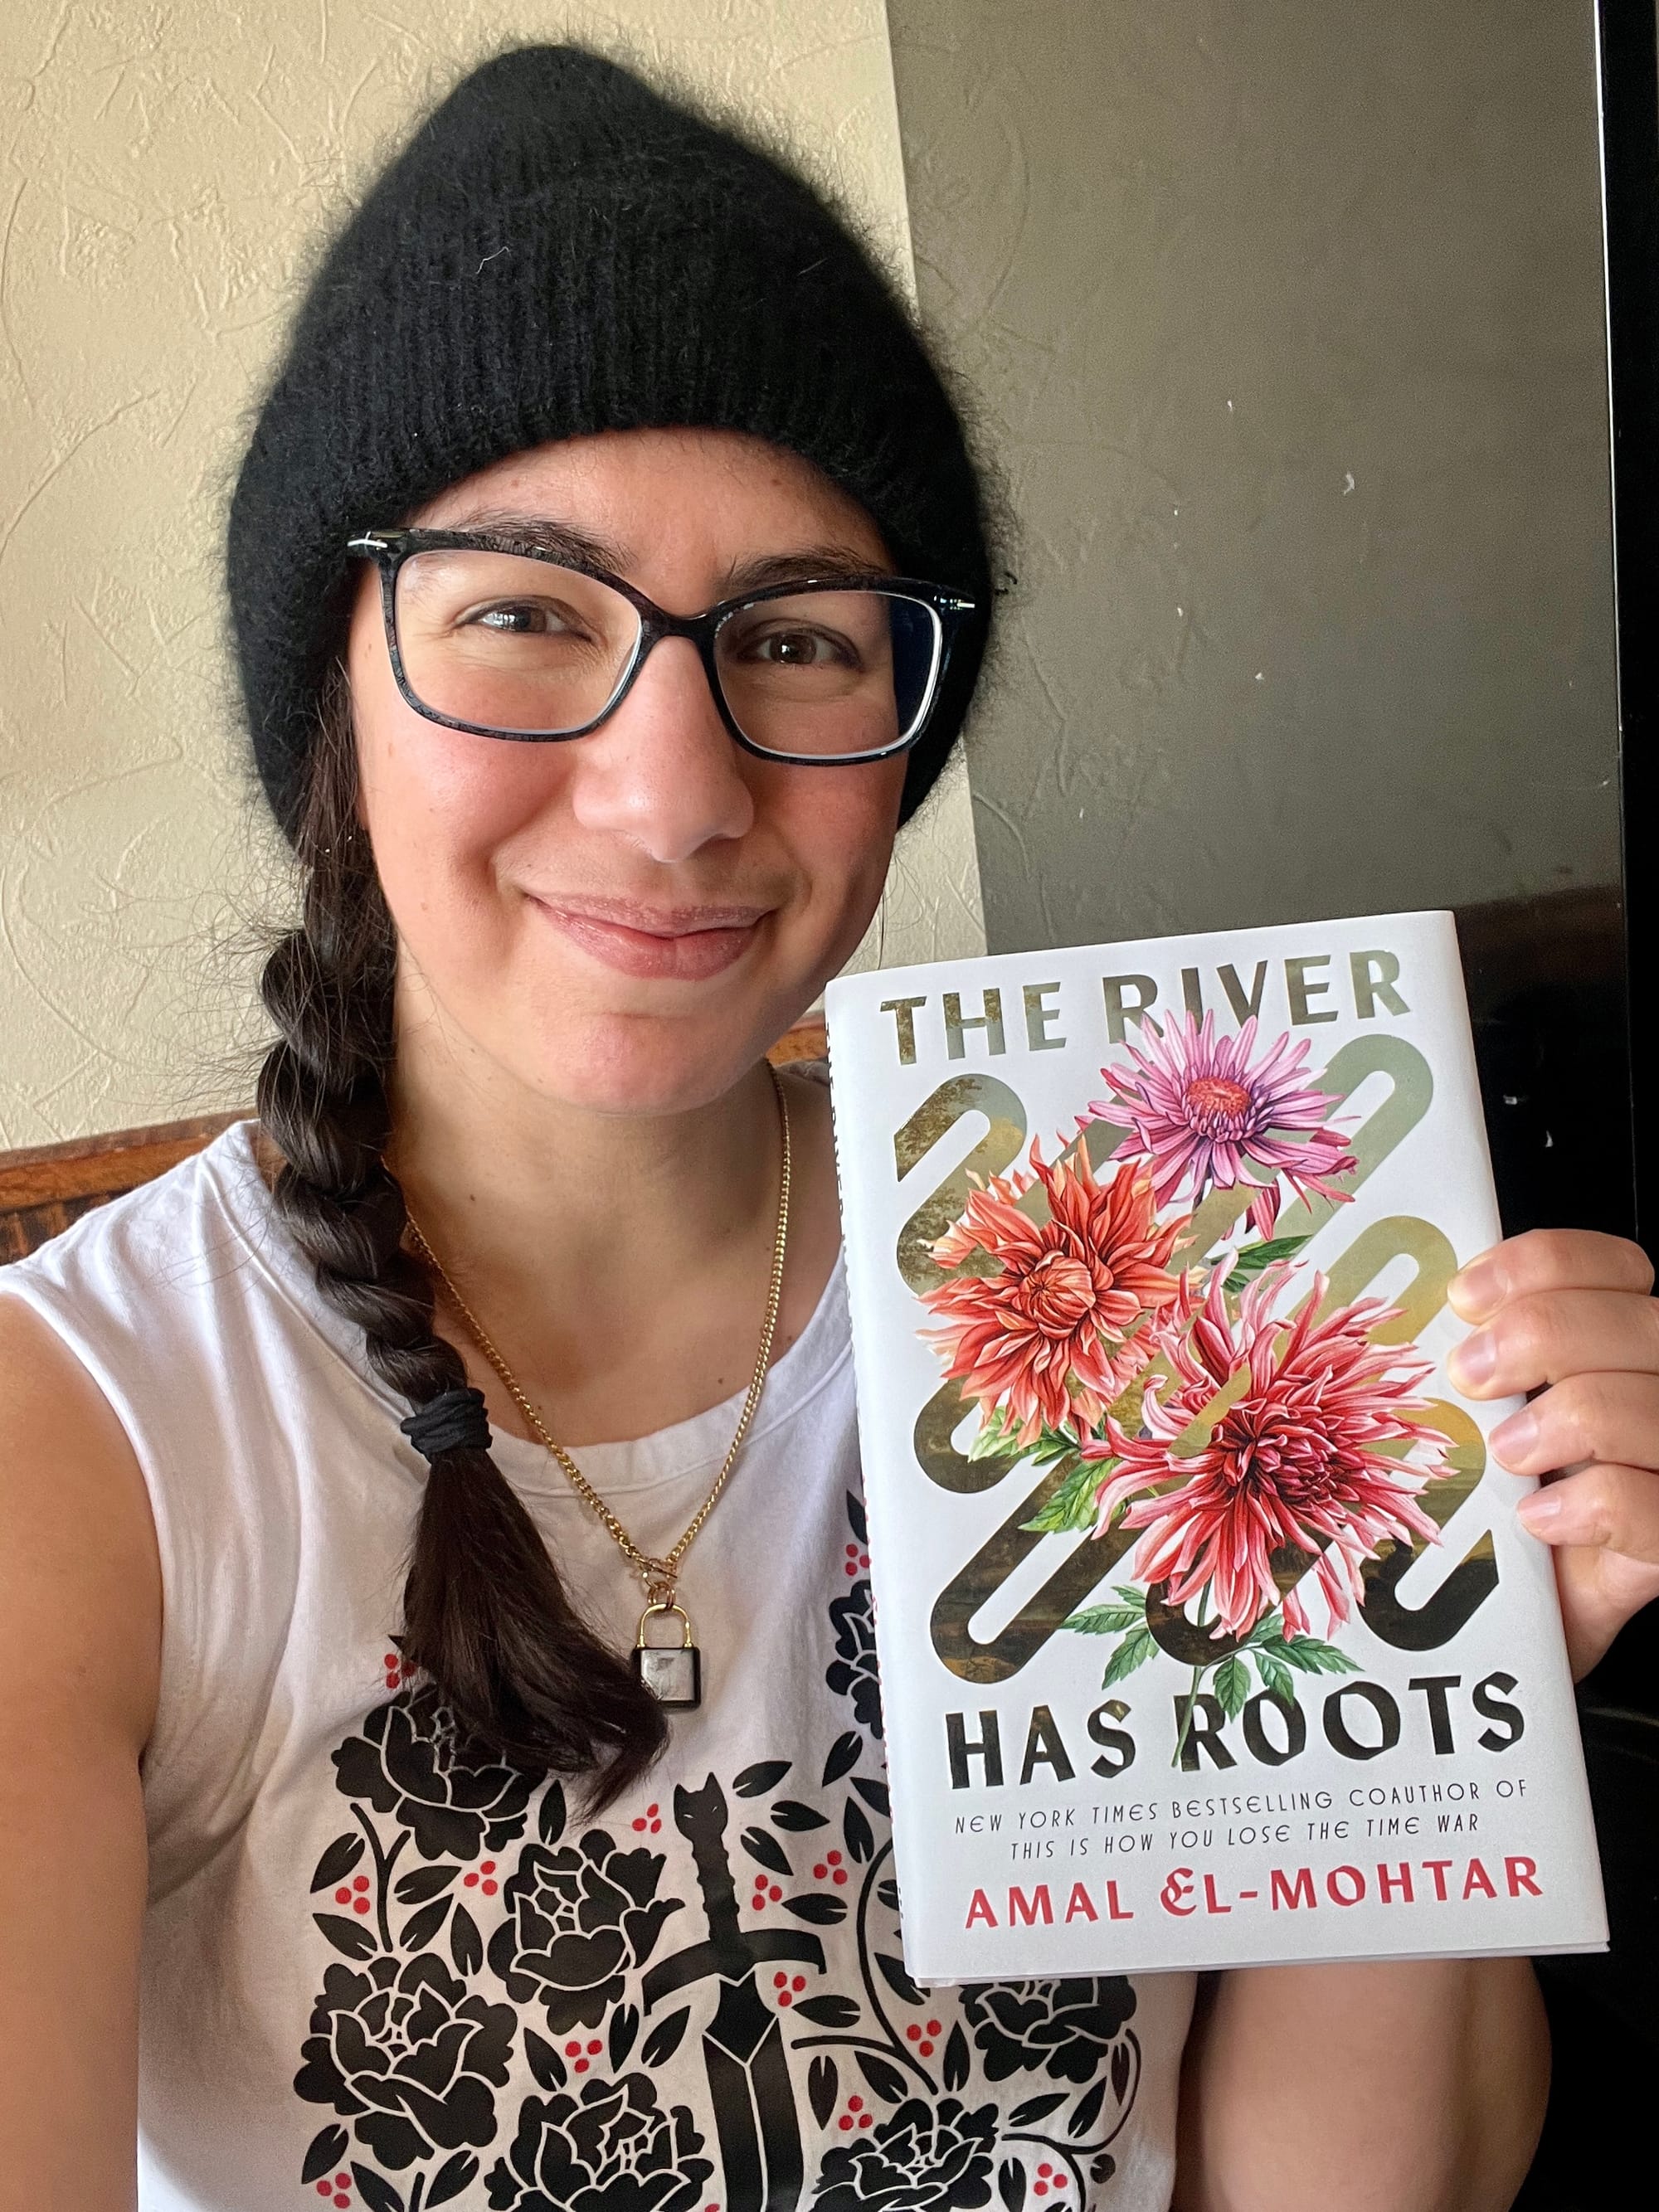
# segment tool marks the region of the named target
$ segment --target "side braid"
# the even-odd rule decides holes
[[[407,1216],[402,1191],[382,1159],[392,1131],[386,1079],[392,1060],[395,938],[365,838],[356,827],[356,759],[344,673],[337,668],[326,690],[297,844],[303,882],[302,922],[275,945],[264,969],[261,996],[279,1034],[262,1068],[257,1097],[261,1124],[282,1157],[273,1198],[288,1231],[312,1263],[321,1296],[363,1333],[366,1356],[375,1374],[416,1409],[468,1380],[460,1352],[436,1332],[431,1279],[402,1244]],[[525,1771],[586,1778],[592,1806],[607,1804],[641,1775],[666,1743],[666,1720],[655,1699],[575,1611],[535,1525],[487,1451],[459,1447],[440,1452],[430,1466],[404,1592],[404,1655],[434,1681],[465,1735]]]

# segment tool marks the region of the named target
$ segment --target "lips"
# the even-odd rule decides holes
[[[622,900],[531,894],[530,901],[571,944],[613,970],[632,976],[692,981],[709,979],[733,965],[755,941],[771,908],[750,906],[702,905],[667,908]]]

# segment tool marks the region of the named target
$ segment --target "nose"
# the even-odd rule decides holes
[[[714,840],[741,838],[755,821],[755,797],[744,771],[744,757],[725,728],[698,650],[688,639],[666,638],[652,650],[623,702],[599,729],[574,743],[573,811],[583,826],[623,836],[655,862],[669,864],[686,860]]]

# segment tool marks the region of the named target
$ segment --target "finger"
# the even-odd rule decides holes
[[[1584,1289],[1632,1291],[1644,1296],[1654,1287],[1654,1270],[1642,1248],[1626,1239],[1589,1231],[1538,1230],[1510,1238],[1474,1258],[1453,1279],[1447,1293],[1454,1310],[1462,1319],[1476,1323],[1487,1320],[1508,1300],[1547,1289]]]
[[[1529,1531],[1553,1547],[1574,1546],[1609,1552],[1644,1565],[1659,1567],[1659,1476],[1650,1470],[1626,1466],[1595,1464],[1548,1484],[1520,1502],[1516,1514]]]
[[[1492,1431],[1488,1442],[1495,1458],[1513,1474],[1539,1476],[1592,1461],[1659,1466],[1659,1375],[1602,1372],[1571,1374],[1546,1390]]]
[[[1448,1360],[1448,1371],[1455,1387],[1475,1399],[1524,1394],[1578,1373],[1659,1372],[1659,1301],[1624,1291],[1563,1289],[1526,1295],[1504,1303],[1486,1324],[1455,1346]]]

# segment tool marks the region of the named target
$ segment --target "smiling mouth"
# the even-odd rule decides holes
[[[720,905],[655,907],[629,901],[527,894],[530,902],[576,947],[614,971],[639,977],[694,981],[708,979],[732,966],[756,940],[771,908],[763,907]]]

